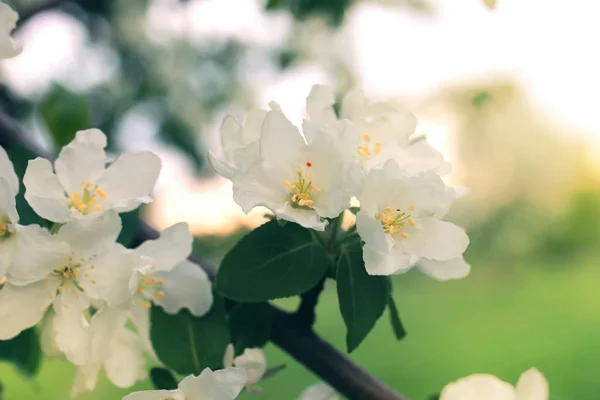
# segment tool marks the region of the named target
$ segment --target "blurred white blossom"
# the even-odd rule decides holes
[[[510,384],[502,381],[494,376],[486,374],[476,374],[468,376],[446,386],[441,393],[440,400],[480,400],[484,399],[489,400],[549,400],[549,389],[548,384],[544,376],[536,369],[532,368],[522,374],[517,384],[516,388]]]

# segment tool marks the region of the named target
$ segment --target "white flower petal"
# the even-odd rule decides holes
[[[282,166],[287,166],[297,158],[298,153],[306,144],[299,131],[281,112],[272,110],[267,113],[265,119],[260,140],[260,153],[263,158],[277,167]]]
[[[103,175],[98,181],[98,186],[106,193],[105,206],[114,209],[119,212],[127,212],[133,210],[143,203],[150,203],[152,200],[150,195],[155,185],[159,175],[161,167],[161,162],[159,157],[150,152],[139,152],[135,153],[127,153],[121,156],[113,163],[108,168]]]
[[[213,301],[212,286],[205,271],[198,265],[186,260],[179,264],[169,271],[157,272],[154,276],[165,280],[162,289],[165,294],[163,299],[159,301],[155,300],[168,314],[176,314],[183,308],[187,308],[194,316],[199,317],[203,316],[210,310]]]
[[[27,226],[18,226],[15,233],[16,239],[16,247],[13,267],[9,272],[9,281],[16,285],[24,285],[45,279],[53,270],[61,268],[67,263],[71,254],[69,245],[59,237],[51,234],[42,228],[36,225],[31,225]]]
[[[390,236],[386,234],[380,221],[377,220],[373,217],[360,210],[356,216],[356,223],[357,231],[361,239],[373,250],[383,254],[390,253],[394,242]]]
[[[72,219],[68,204],[69,203],[64,190],[57,177],[52,170],[52,166],[48,160],[41,158],[37,158],[29,161],[28,166],[23,179],[23,183],[26,188],[25,198],[36,213],[42,217],[50,221],[62,223],[67,222]]]
[[[4,179],[0,176],[0,222],[6,222],[5,219],[8,218],[8,222],[13,224],[18,222],[19,216],[16,207],[16,201],[14,195],[9,186],[9,183]]]
[[[231,151],[244,146],[245,145],[244,140],[242,136],[242,126],[231,116],[227,116],[223,121],[220,130],[221,140],[224,152],[227,154]]]
[[[441,261],[446,261],[461,256],[466,249],[470,240],[463,229],[449,222],[439,220],[432,218],[424,218],[419,221],[421,227],[405,239],[400,239],[406,251],[424,258]]]
[[[441,393],[440,400],[516,400],[515,390],[513,386],[491,375],[483,374],[476,374],[461,379],[446,386]]]
[[[549,400],[549,388],[548,383],[544,376],[536,369],[532,368],[522,374],[516,386],[516,395],[517,400]]]
[[[121,400],[183,400],[187,400],[183,394],[180,390],[166,391],[168,390],[153,390],[149,391],[134,392],[126,396]]]
[[[236,168],[226,160],[217,156],[211,152],[208,152],[208,158],[211,165],[216,172],[218,174],[228,179],[231,179],[235,172]]]
[[[2,146],[0,146],[0,179],[5,179],[12,194],[15,195],[19,192],[19,179],[14,169],[14,167],[8,156],[6,152]],[[2,6],[0,6],[0,20],[2,17],[2,9],[5,5],[1,2]]]
[[[335,390],[325,383],[318,383],[307,388],[300,396],[297,400],[339,400],[339,397],[335,391]]]
[[[193,238],[186,223],[178,223],[164,230],[158,239],[154,240],[150,240],[145,242],[137,248],[138,253],[151,258],[158,270],[167,271],[183,261],[191,254],[192,248]]]
[[[225,368],[234,366],[233,365],[233,364],[235,356],[235,350],[233,344],[230,343],[226,348],[225,354],[224,355],[223,364]]]
[[[328,223],[327,221],[323,219],[313,210],[308,210],[292,207],[289,203],[285,203],[283,207],[273,210],[278,218],[294,222],[308,229],[312,229],[318,231],[324,231]]]
[[[332,124],[337,121],[337,117],[333,108],[335,101],[331,88],[325,85],[314,84],[306,100],[306,111],[312,121],[317,121],[324,124]]]
[[[289,196],[289,189],[285,185],[287,178],[282,174],[282,170],[258,163],[240,171],[239,169],[231,178],[233,185],[233,197],[235,201],[242,209],[245,213],[249,213],[254,207],[261,206],[268,207],[273,213],[278,206],[286,201]]]
[[[423,272],[432,277],[441,281],[444,281],[452,279],[461,279],[467,276],[470,272],[471,267],[464,259],[462,256],[445,261],[441,261],[431,260],[424,258],[418,262],[419,267]]]
[[[71,283],[67,283],[62,288],[54,303],[54,309],[56,314],[53,324],[55,335],[56,345],[65,355],[70,362],[76,365],[84,365],[89,360],[88,335],[88,331],[89,325],[84,316],[84,313],[88,308],[90,304],[88,296],[84,293],[80,291]]]
[[[141,343],[145,350],[153,359],[157,360],[158,358],[154,352],[150,338],[150,318],[149,309],[139,306],[130,310],[129,313],[130,318],[135,327],[138,336]]]
[[[18,14],[14,11],[6,4],[0,2],[0,22],[1,32],[0,41],[0,59],[12,58],[18,55],[22,52],[22,46],[10,36],[11,31],[15,28],[18,20]]]
[[[205,399],[218,400],[232,400],[237,397],[245,385],[247,380],[247,374],[245,370],[241,368],[228,368],[214,372],[206,367],[198,377],[190,376],[186,377],[179,385],[180,389],[185,396],[191,400],[201,400]]]
[[[61,227],[57,236],[70,245],[71,249],[74,253],[74,257],[83,259],[87,259],[105,252],[112,248],[117,239],[122,227],[121,219],[116,212],[110,211],[92,220],[74,220]]]
[[[0,240],[0,279],[5,276],[13,264],[14,257],[17,246],[17,239],[15,235],[11,235],[11,236],[5,239]]]
[[[57,358],[64,358],[64,355],[61,350],[57,347],[56,342],[56,336],[54,330],[54,323],[55,313],[53,308],[49,308],[43,318],[41,326],[40,342],[40,346],[43,352],[45,357],[52,359]]]
[[[90,129],[77,132],[73,141],[66,146],[62,148],[55,162],[55,166],[56,174],[60,182],[67,193],[80,193],[83,188],[82,182],[88,181],[94,183],[103,175],[106,159],[106,154],[104,150],[107,144],[106,136],[99,129]]]
[[[105,254],[98,257],[88,262],[82,266],[79,276],[79,284],[91,298],[104,301],[111,307],[120,307],[127,308],[133,306],[133,301],[130,289],[130,280],[135,268],[139,268],[143,266],[144,261],[137,252],[128,249],[118,244],[113,244],[112,249]]]
[[[267,369],[267,361],[263,350],[259,348],[254,349],[245,349],[242,355],[235,358],[234,363],[236,367],[245,369],[247,373],[247,385],[253,385],[261,380]]]
[[[107,349],[108,354],[104,364],[107,376],[114,385],[121,388],[127,388],[146,377],[146,360],[144,356],[144,350],[137,336],[127,329],[120,328]]]
[[[395,251],[391,251],[388,253],[382,253],[373,248],[368,244],[363,245],[363,258],[367,272],[371,275],[388,275],[405,273],[412,268],[413,264],[412,259],[409,255]]]
[[[25,286],[17,286],[7,283],[0,290],[0,332],[0,340],[7,340],[16,336],[22,331],[37,324],[42,318],[46,310],[53,301],[59,281],[55,280],[46,280]]]

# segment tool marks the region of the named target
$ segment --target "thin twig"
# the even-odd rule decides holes
[[[299,323],[296,315],[288,313],[272,305],[274,316],[271,341],[277,345],[343,395],[352,400],[408,400],[395,392],[391,388],[368,373],[328,343],[323,340],[310,329],[298,329]],[[8,148],[14,145],[25,146],[38,155],[50,158],[29,140],[15,120],[0,112],[0,146]],[[157,238],[159,234],[143,221],[136,239],[138,244],[144,241]],[[189,259],[200,265],[207,273],[212,281],[216,275],[216,269],[212,266],[193,256]],[[318,296],[318,291],[314,299],[315,303]]]

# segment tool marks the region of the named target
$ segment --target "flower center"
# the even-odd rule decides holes
[[[380,221],[384,229],[385,233],[393,235],[398,234],[402,238],[406,238],[410,235],[402,229],[408,224],[410,227],[414,227],[416,224],[409,213],[405,212],[400,209],[394,209],[390,207],[386,207],[383,212],[379,213],[377,217]],[[415,206],[410,205],[408,209],[411,211],[415,209]]]
[[[1,219],[0,220],[0,241],[5,238],[9,236],[10,232],[9,229],[9,225],[10,225],[8,221]]]
[[[314,195],[322,190],[314,186],[311,180],[312,178],[311,174],[300,169],[296,170],[297,178],[295,181],[288,181],[284,183],[290,190],[290,198],[293,207],[299,208],[312,209],[314,202]],[[314,165],[310,161],[306,161],[306,168],[310,168]]]
[[[136,294],[141,295],[145,300],[140,304],[145,308],[151,308],[151,303],[149,299],[153,299],[159,302],[163,300],[165,296],[165,292],[162,290],[162,286],[164,283],[164,279],[159,279],[153,276],[149,273],[143,275],[139,278],[136,293]],[[152,266],[151,270],[156,270],[156,266]]]
[[[82,188],[82,192],[72,192],[70,195],[70,208],[75,209],[85,215],[95,212],[102,211],[103,209],[102,205],[98,204],[98,198],[105,200],[106,196],[105,192],[96,185],[89,181],[82,180],[81,184]]]
[[[361,159],[367,159],[374,155],[380,154],[383,145],[382,142],[377,141],[373,142],[369,134],[364,134],[361,139],[361,143],[358,147],[358,154]]]

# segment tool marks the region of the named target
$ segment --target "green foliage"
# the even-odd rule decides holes
[[[224,258],[218,272],[215,285],[218,292],[231,299],[244,302],[258,302],[301,294],[309,290],[321,280],[327,271],[329,266],[328,254],[318,241],[314,241],[311,231],[293,223],[288,223],[282,226],[276,221],[270,221],[251,232],[241,240],[237,244]]]
[[[174,390],[178,388],[178,384],[175,378],[172,373],[168,369],[159,367],[151,368],[150,374],[150,378],[153,384],[156,389],[167,390]]]
[[[348,352],[355,350],[371,330],[384,311],[390,295],[386,277],[369,275],[366,271],[362,255],[362,246],[357,243],[350,246],[342,247],[337,266],[337,288],[340,310],[347,328],[346,341]]]
[[[23,331],[19,335],[12,339],[7,341],[0,341],[0,360],[6,361],[15,365],[21,373],[30,377],[36,374],[39,369],[41,360],[41,352],[38,335],[34,327]]]
[[[151,327],[150,331],[153,347],[158,357],[166,367],[182,375],[198,374],[205,368],[217,369],[222,368],[225,350],[230,341],[230,333],[225,311],[223,298],[215,295],[213,306],[208,314],[201,317],[194,317],[185,309],[174,315],[167,314],[161,307],[151,307]]]
[[[479,91],[472,99],[472,103],[475,108],[481,108],[491,101],[493,97],[492,93],[488,91]]]
[[[29,160],[35,159],[38,156],[30,150],[20,145],[16,145],[5,149],[14,166],[20,182],[20,188],[19,193],[16,197],[16,203],[21,225],[37,224],[44,227],[49,227],[52,225],[37,215],[30,206],[24,197],[25,189],[22,180],[26,170]]]
[[[197,135],[193,128],[176,116],[170,115],[165,118],[159,131],[160,138],[165,142],[175,147],[181,152],[190,158],[194,163],[195,167],[199,170],[204,165],[204,158],[198,148],[198,143],[195,139]]]
[[[352,0],[268,0],[265,7],[266,11],[286,9],[297,19],[301,20],[316,15],[321,15],[326,16],[332,26],[339,26],[343,21],[346,11],[352,3]]]
[[[429,396],[427,400],[439,400],[440,398],[440,394],[435,394],[433,395]]]
[[[248,348],[263,347],[270,338],[272,321],[273,316],[272,309],[268,303],[263,302],[261,303],[243,303],[235,305],[231,311],[229,321],[230,325],[232,342],[234,346],[236,354],[240,354],[244,349]]]
[[[86,129],[90,127],[90,121],[89,108],[85,98],[59,85],[54,85],[39,105],[39,109],[41,116],[57,147],[60,148],[71,142],[78,130]]]

